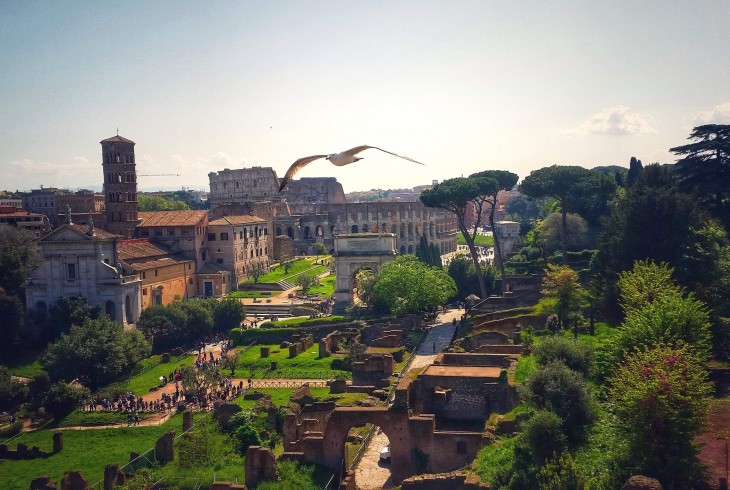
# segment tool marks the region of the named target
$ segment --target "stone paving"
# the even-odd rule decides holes
[[[390,444],[385,433],[378,431],[371,439],[364,453],[355,470],[355,485],[358,490],[369,490],[385,488],[392,488],[390,464],[380,460],[380,450]],[[454,318],[459,322],[465,310],[451,310],[439,315],[434,326],[430,328],[425,339],[416,353],[410,369],[417,369],[431,365],[439,352],[450,344],[455,328],[452,322]]]

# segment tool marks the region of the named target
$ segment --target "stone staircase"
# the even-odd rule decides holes
[[[296,285],[292,283],[285,280],[281,280],[276,283],[279,287],[280,287],[282,291],[287,291],[296,287]]]
[[[290,312],[291,305],[287,304],[280,304],[266,303],[264,298],[261,303],[247,304],[245,307],[247,317],[248,316],[269,317],[276,316],[280,318],[288,318],[292,316]]]

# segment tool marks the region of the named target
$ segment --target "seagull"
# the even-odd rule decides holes
[[[328,159],[334,166],[344,166],[358,161],[364,158],[355,156],[361,152],[368,149],[376,149],[400,158],[422,165],[424,164],[408,157],[397,154],[377,147],[366,145],[362,145],[339,153],[316,155],[300,158],[293,163],[287,171],[281,183],[279,192],[283,191],[287,185],[293,178],[296,173],[312,161],[323,158]]]

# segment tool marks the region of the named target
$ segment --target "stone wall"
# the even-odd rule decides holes
[[[491,488],[489,485],[479,482],[476,476],[469,476],[460,472],[448,472],[450,473],[428,474],[419,475],[405,479],[401,485],[402,490],[441,490],[445,489],[456,490],[487,490]]]
[[[389,377],[394,371],[394,360],[392,355],[388,354],[372,354],[363,362],[356,362],[352,364],[352,384],[356,386],[374,386],[380,388],[388,386],[390,383]]]
[[[517,356],[513,356],[508,354],[486,353],[449,353],[445,352],[438,355],[433,364],[442,365],[473,366],[490,366],[508,368],[513,360],[516,360]]]
[[[276,467],[275,457],[270,449],[259,446],[250,446],[246,452],[245,463],[245,482],[247,487],[254,488],[262,481],[266,480],[279,481],[279,473]]]
[[[0,444],[0,459],[21,460],[40,458],[46,458],[62,450],[63,446],[63,432],[55,432],[53,435],[53,448],[52,452],[42,451],[37,445],[29,448],[26,444],[18,443],[15,450],[9,449],[8,445],[4,444]]]

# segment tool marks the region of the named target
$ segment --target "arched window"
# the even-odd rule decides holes
[[[408,254],[413,254],[413,245],[409,245],[408,248]]]
[[[358,233],[358,226],[356,225],[352,225],[351,229],[351,233]]]
[[[363,233],[365,233],[369,232],[369,226],[368,224],[364,224],[362,228]]]
[[[105,304],[105,311],[106,315],[110,317],[111,320],[116,320],[116,307],[114,302],[112,301],[107,301]]]
[[[400,254],[402,255],[406,254],[406,247],[405,245],[401,245],[400,250]]]

